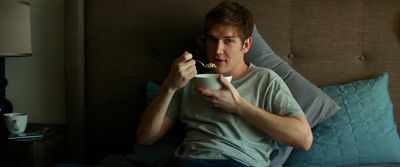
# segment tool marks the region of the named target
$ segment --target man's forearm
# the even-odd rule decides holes
[[[163,85],[155,98],[142,115],[137,133],[137,138],[139,143],[144,144],[151,144],[159,139],[171,126],[171,121],[165,116],[168,107],[174,94],[175,94],[176,90],[171,89],[164,85]]]
[[[278,140],[284,143],[298,148],[302,148],[306,150],[311,146],[312,140],[312,134],[307,121],[304,117],[285,117],[276,115],[266,111],[251,104],[244,100],[238,105],[237,114],[265,133]]]

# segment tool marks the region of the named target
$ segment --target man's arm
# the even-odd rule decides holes
[[[138,143],[142,144],[149,145],[155,142],[163,136],[172,126],[173,122],[166,114],[169,105],[173,97],[176,92],[187,84],[197,73],[194,60],[192,60],[192,55],[186,51],[183,55],[176,59],[167,78],[164,82],[159,92],[156,97],[148,107],[143,114],[141,118],[139,126],[136,134]]]
[[[245,119],[249,122],[254,126],[260,129],[274,138],[288,145],[306,150],[308,150],[311,146],[313,139],[312,133],[306,118],[305,116],[293,117],[288,117],[276,115],[270,112],[266,112],[262,109],[255,106],[244,100],[237,103],[237,109],[235,113]]]
[[[162,137],[172,126],[172,121],[166,114],[167,109],[170,102],[175,92],[175,91],[165,86],[162,86],[158,94],[151,104],[148,107],[143,114],[141,118],[139,126],[136,134],[138,143],[142,144],[149,145],[153,143]]]
[[[312,132],[306,119],[304,116],[296,117],[289,117],[276,115],[272,113],[264,111],[264,110],[251,104],[241,97],[234,87],[225,78],[221,76],[220,79],[225,87],[223,90],[211,90],[207,89],[197,88],[197,91],[204,96],[204,98],[212,103],[216,107],[220,108],[225,111],[234,113],[238,115],[246,120],[251,124],[261,130],[265,133],[278,140],[288,145],[307,150],[310,148],[313,140]]]

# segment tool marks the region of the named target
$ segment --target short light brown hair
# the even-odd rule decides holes
[[[219,24],[229,25],[234,26],[238,28],[239,36],[241,38],[242,42],[246,39],[250,37],[252,35],[253,27],[254,26],[252,13],[247,9],[238,3],[237,2],[229,1],[223,1],[208,12],[205,17],[205,33],[207,34],[211,29],[214,25]]]

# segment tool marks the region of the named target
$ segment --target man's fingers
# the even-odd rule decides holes
[[[231,89],[232,89],[232,86],[230,82],[222,75],[219,76],[220,81],[224,87]]]
[[[180,56],[179,60],[182,62],[185,62],[192,59],[193,57],[194,56],[190,53],[186,51],[184,51],[184,53]]]
[[[184,71],[189,69],[190,68],[195,67],[195,61],[191,58],[193,57],[192,54],[186,51],[185,51],[181,57],[179,58],[178,59],[178,65],[180,70]]]
[[[214,90],[210,89],[200,88],[202,87],[196,87],[196,91],[200,94],[204,96],[210,97],[214,96],[215,92],[214,94]]]
[[[186,70],[185,70],[183,75],[187,77],[188,80],[193,78],[197,75],[197,71],[196,68],[190,68]]]

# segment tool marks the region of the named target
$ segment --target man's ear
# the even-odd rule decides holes
[[[252,36],[251,36],[245,40],[242,47],[242,50],[244,54],[248,52],[249,51],[253,41],[252,40]]]

